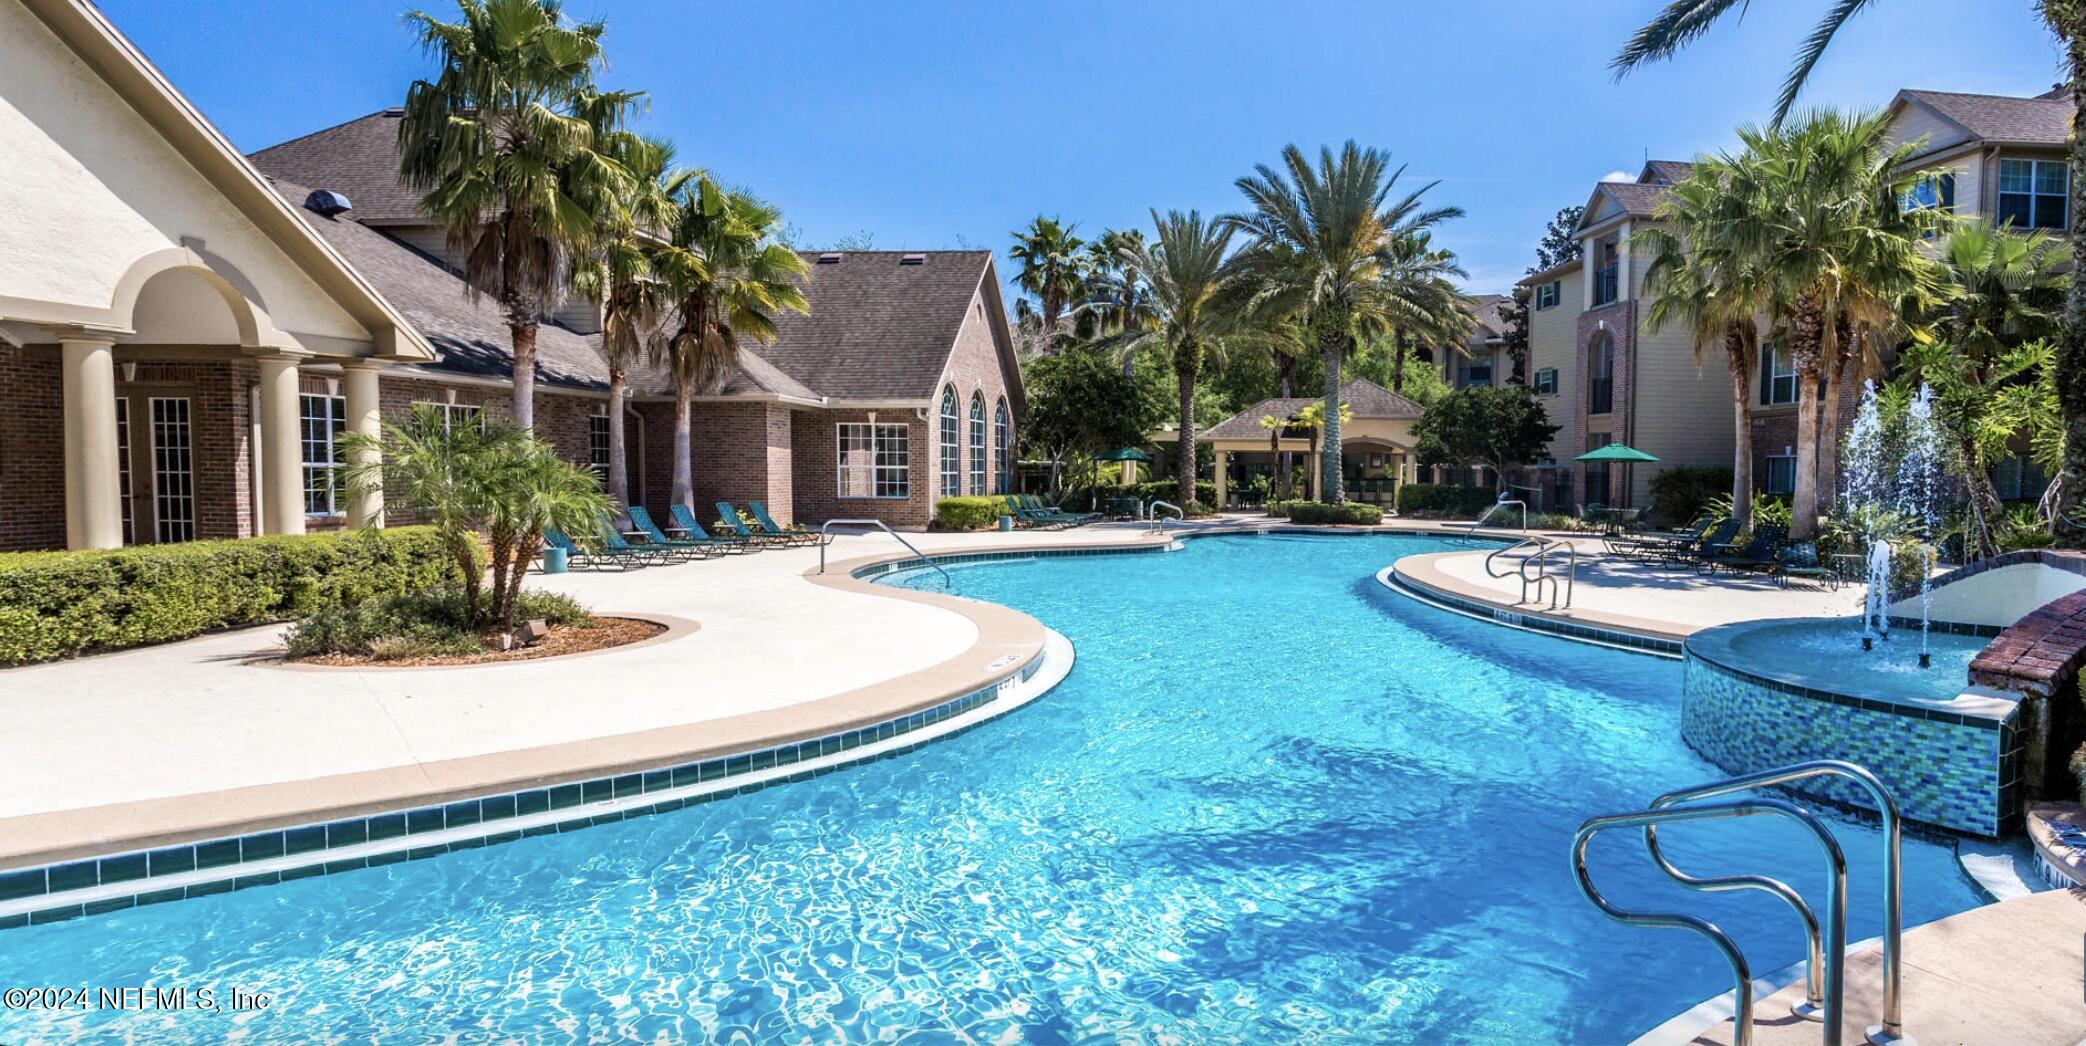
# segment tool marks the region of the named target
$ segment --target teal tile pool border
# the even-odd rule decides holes
[[[1491,604],[1454,595],[1413,580],[1401,574],[1392,565],[1379,573],[1378,580],[1388,589],[1421,603],[1500,626],[1672,660],[1679,660],[1682,655],[1682,641],[1562,621],[1534,613],[1511,611]]]

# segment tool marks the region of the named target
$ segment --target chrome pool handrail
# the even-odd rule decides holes
[[[1152,526],[1150,532],[1164,534],[1166,519],[1157,513],[1161,507],[1173,510],[1175,521],[1185,521],[1185,511],[1173,503],[1157,499],[1153,499],[1148,506],[1148,516]]]
[[[1846,867],[1844,855],[1828,828],[1808,811],[1782,800],[1753,798],[1718,804],[1679,806],[1597,817],[1585,821],[1574,835],[1572,858],[1575,879],[1582,894],[1606,916],[1627,925],[1685,929],[1711,940],[1723,954],[1734,976],[1733,1046],[1750,1046],[1754,1036],[1752,979],[1749,966],[1739,946],[1713,922],[1683,913],[1636,911],[1619,907],[1602,895],[1593,883],[1586,864],[1586,849],[1595,835],[1608,830],[1772,814],[1794,820],[1810,829],[1827,859],[1833,882],[1827,899],[1825,931],[1827,955],[1824,982],[1824,1046],[1840,1046],[1845,949]]]
[[[1883,1012],[1879,1024],[1866,1028],[1867,1041],[1884,1046],[1912,1046],[1913,1040],[1904,1032],[1902,1013],[1902,890],[1901,817],[1893,796],[1873,773],[1858,765],[1838,760],[1814,760],[1666,793],[1651,802],[1652,809],[1673,808],[1679,804],[1821,776],[1840,776],[1863,786],[1877,806],[1881,819],[1885,846],[1884,883],[1885,924],[1883,934]],[[1655,863],[1672,878],[1693,889],[1714,889],[1690,883],[1735,882],[1757,878],[1741,875],[1724,879],[1695,879],[1673,866],[1659,849],[1653,823],[1645,827],[1646,842]],[[1813,928],[1811,943],[1814,982],[1820,946]],[[1828,1042],[1834,1041],[1837,1025],[1828,1017]],[[1778,893],[1764,886],[1730,885],[1721,889],[1755,888]],[[1828,970],[1838,962],[1837,952],[1828,953]],[[1785,900],[1800,906],[1802,901],[1777,893]],[[1806,985],[1813,1004],[1817,1001],[1816,992]]]
[[[818,573],[824,574],[826,565],[826,547],[830,542],[829,530],[833,525],[864,526],[874,526],[895,538],[910,551],[917,560],[941,574],[947,586],[953,589],[953,578],[944,568],[923,553],[909,541],[881,520],[866,518],[850,519],[830,519],[824,522],[819,530],[821,535]]]
[[[1576,546],[1565,540],[1533,535],[1488,553],[1483,563],[1487,575],[1498,579],[1517,574],[1521,582],[1520,604],[1529,602],[1529,589],[1532,584],[1538,594],[1542,594],[1544,581],[1550,584],[1550,609],[1557,609],[1558,584],[1556,576],[1549,572],[1550,554],[1561,547],[1568,555],[1564,606],[1570,607],[1576,583]],[[1525,548],[1531,549],[1514,567],[1495,570],[1493,560]],[[1528,572],[1531,564],[1536,565],[1537,573],[1532,576]]]

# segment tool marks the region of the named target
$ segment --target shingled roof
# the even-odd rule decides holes
[[[808,314],[780,316],[776,341],[757,350],[761,356],[826,396],[853,400],[924,399],[933,397],[972,302],[986,284],[992,256],[989,250],[911,252],[886,251],[802,252],[811,270],[804,290],[812,305]]]
[[[1414,401],[1366,379],[1356,379],[1342,386],[1339,399],[1350,408],[1354,419],[1414,420],[1422,416],[1423,408]],[[1268,434],[1259,421],[1264,416],[1291,417],[1313,403],[1322,401],[1322,397],[1279,397],[1264,400],[1216,424],[1202,434],[1202,438],[1215,440],[1266,439]]]
[[[403,110],[386,109],[255,152],[248,158],[267,175],[313,188],[334,190],[348,197],[358,220],[371,226],[432,224],[419,208],[420,195],[399,181],[398,127]]]
[[[2068,141],[2073,108],[2068,97],[2058,91],[2032,98],[1906,89],[1898,97],[1915,101],[1961,127],[1973,137],[1987,141],[2012,144],[2062,146]]]

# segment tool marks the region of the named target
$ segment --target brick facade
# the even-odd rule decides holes
[[[1612,442],[1630,442],[1631,378],[1638,331],[1636,303],[1633,298],[1598,307],[1581,314],[1577,320],[1577,343],[1580,347],[1576,420],[1577,454],[1593,448],[1589,438],[1600,429],[1599,423],[1605,420]],[[1610,411],[1604,415],[1592,413],[1592,381],[1598,360],[1594,350],[1596,335],[1603,335],[1612,340]],[[1586,463],[1578,463],[1576,494],[1582,502],[1621,506],[1629,505],[1625,467],[1609,465],[1605,500],[1585,488]]]
[[[60,361],[55,347],[17,348],[0,342],[0,550],[64,548],[66,540]]]

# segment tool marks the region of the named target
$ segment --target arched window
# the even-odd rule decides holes
[[[985,494],[987,470],[986,419],[982,392],[974,392],[970,405],[969,420],[969,477],[968,492],[974,496]]]
[[[960,459],[959,428],[960,422],[956,392],[952,386],[946,388],[941,401],[940,420],[940,492],[943,497],[957,496],[960,492]]]
[[[1590,372],[1588,413],[1597,415],[1611,413],[1613,398],[1614,342],[1606,331],[1597,331],[1589,347],[1589,360]]]
[[[1008,407],[1004,398],[999,398],[996,403],[994,420],[995,478],[995,491],[1001,494],[1011,493],[1012,477],[1012,437]]]

